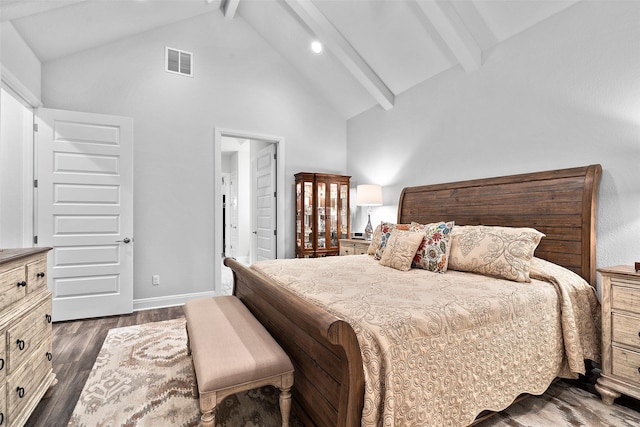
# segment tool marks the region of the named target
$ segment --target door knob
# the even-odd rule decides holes
[[[122,242],[126,244],[131,242],[131,239],[127,237],[126,236],[123,240],[119,240],[115,242]]]

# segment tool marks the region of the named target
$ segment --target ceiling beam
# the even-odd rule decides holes
[[[236,13],[240,0],[222,0],[221,7],[222,10],[226,20],[232,20],[234,17]]]
[[[482,60],[482,51],[456,11],[452,5],[448,0],[416,0],[417,4],[433,25],[453,54],[467,72],[476,70],[480,68]]]
[[[87,0],[5,0],[0,11],[0,22],[4,22],[47,11],[85,1]]]
[[[329,21],[310,0],[285,0],[293,11],[311,30],[319,39],[341,62],[360,83],[386,111],[393,107],[395,98],[392,92],[337,29]]]

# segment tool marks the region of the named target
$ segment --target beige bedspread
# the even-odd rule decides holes
[[[520,393],[542,394],[556,376],[570,377],[584,372],[584,359],[598,360],[600,352],[599,305],[593,289],[577,275],[558,266],[537,259],[531,264],[532,283],[519,283],[451,270],[442,275],[414,268],[406,273],[382,266],[369,255],[325,258],[261,261],[251,267],[278,280],[284,287],[350,323],[356,333],[362,353],[365,378],[365,398],[362,426],[462,426],[470,424],[479,413],[486,409],[497,411],[507,407]]]

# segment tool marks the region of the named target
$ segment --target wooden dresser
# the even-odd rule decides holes
[[[51,294],[47,287],[46,273],[47,269],[47,253],[51,248],[32,248],[28,249],[5,249],[0,252],[0,334],[5,337],[0,345],[0,426],[23,426],[26,422],[40,400],[51,386],[57,382],[52,369],[52,351]]]
[[[632,266],[616,266],[599,269],[602,279],[602,374],[598,379],[595,387],[600,394],[604,403],[611,405],[621,392],[640,400],[640,273],[636,273]]]
[[[370,240],[354,239],[339,239],[339,256],[350,255],[354,255],[367,254],[368,249],[370,244]]]

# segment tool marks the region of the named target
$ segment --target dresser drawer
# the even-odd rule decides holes
[[[370,242],[364,240],[360,241],[346,240],[340,240],[340,249],[339,253],[341,256],[348,255],[356,255],[367,254],[368,249]]]
[[[6,345],[6,331],[0,331],[0,385],[4,384],[5,379],[8,366],[7,362]]]
[[[47,282],[46,275],[47,268],[46,257],[41,257],[38,261],[31,262],[26,265],[27,284],[27,292],[32,292],[46,286]]]
[[[339,250],[339,255],[342,256],[349,255],[353,255],[354,251],[353,245],[342,244],[341,242]]]
[[[6,390],[3,382],[0,386],[0,427],[4,427],[4,426],[8,425],[7,414],[7,407],[6,403],[7,401]]]
[[[612,341],[618,343],[636,347],[640,352],[640,317],[629,316],[615,313],[612,316]]]
[[[0,273],[0,311],[1,311],[23,298],[26,294],[26,285],[25,266],[16,268]]]
[[[628,382],[632,382],[636,386],[640,385],[640,353],[638,352],[628,350],[613,346],[612,351],[612,374],[615,376]]]
[[[14,427],[17,414],[20,414],[25,407],[35,400],[39,400],[42,396],[41,384],[48,378],[48,374],[52,372],[51,337],[49,336],[36,347],[28,363],[22,365],[12,374],[8,378],[6,385],[7,389],[7,408],[9,415],[9,423]]]
[[[51,299],[44,300],[27,315],[8,330],[7,335],[8,352],[7,359],[8,364],[7,375],[11,374],[30,357],[36,347],[42,342],[45,337],[50,337],[52,332],[51,317]]]
[[[636,285],[635,287],[625,286],[627,283],[620,280],[612,280],[611,295],[611,305],[614,310],[622,310],[640,314],[640,288]]]

